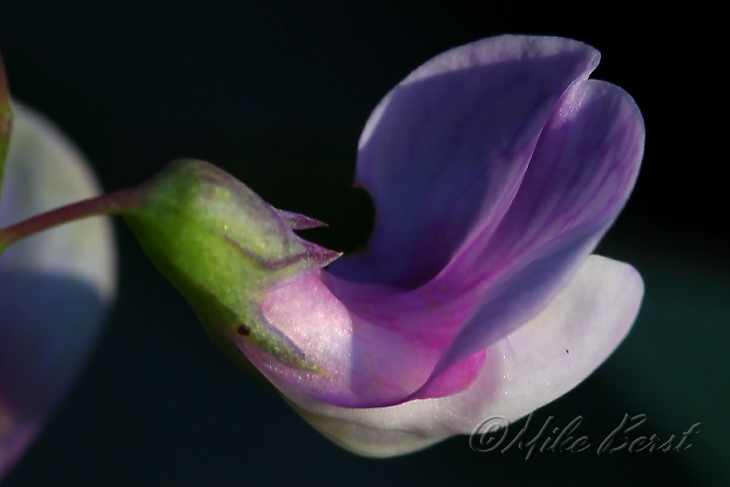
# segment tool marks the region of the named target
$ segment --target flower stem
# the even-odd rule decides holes
[[[120,214],[127,210],[137,207],[143,203],[144,185],[126,189],[76,202],[32,217],[4,228],[0,230],[0,255],[15,243],[25,238],[57,226],[93,216]]]

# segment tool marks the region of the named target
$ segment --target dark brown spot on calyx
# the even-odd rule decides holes
[[[242,336],[249,336],[251,332],[251,329],[246,325],[242,323],[237,327],[237,333]]]

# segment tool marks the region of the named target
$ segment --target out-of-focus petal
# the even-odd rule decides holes
[[[374,110],[361,136],[356,179],[373,195],[376,211],[376,228],[366,251],[340,260],[330,268],[334,274],[347,279],[407,288],[417,287],[436,275],[450,260],[460,247],[478,235],[488,234],[502,218],[519,185],[541,131],[561,95],[573,81],[586,78],[598,63],[599,55],[593,48],[572,40],[546,37],[502,36],[472,43],[439,55],[416,70],[388,94]]]
[[[97,338],[103,313],[111,301],[115,288],[115,264],[111,225],[107,218],[93,218],[54,229],[17,243],[0,257],[0,478],[33,439],[43,422],[68,389]],[[15,103],[13,128],[0,211],[0,225],[4,226],[46,210],[98,194],[99,187],[80,154],[58,130],[37,114]]]
[[[612,353],[628,332],[637,314],[643,293],[643,283],[638,273],[629,265],[598,256],[589,256],[567,287],[538,315],[517,330],[489,347],[479,377],[465,390],[452,396],[436,399],[413,400],[394,406],[378,408],[348,409],[319,402],[298,399],[292,406],[306,420],[322,433],[340,446],[361,455],[376,457],[386,457],[415,451],[454,435],[471,433],[482,421],[494,416],[501,416],[509,421],[514,421],[566,393],[582,381]]]

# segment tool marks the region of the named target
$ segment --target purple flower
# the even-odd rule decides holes
[[[72,384],[99,332],[102,314],[114,294],[115,272],[114,251],[108,219],[96,218],[71,224],[37,235],[15,245],[0,256],[0,479],[15,462],[35,437],[44,421]],[[99,188],[79,152],[48,122],[28,109],[16,104],[13,111],[15,115],[0,206],[0,227],[72,201],[97,194]]]
[[[644,144],[642,115],[629,95],[615,85],[586,78],[598,63],[600,53],[585,44],[562,38],[505,36],[474,42],[441,54],[414,71],[385,97],[370,116],[360,140],[356,179],[374,198],[377,220],[374,233],[365,251],[335,261],[328,270],[308,270],[268,288],[259,303],[263,319],[294,344],[314,367],[307,371],[281,360],[242,337],[230,336],[242,352],[282,393],[298,413],[331,440],[358,454],[383,457],[411,452],[457,434],[470,433],[480,421],[496,414],[513,421],[569,391],[600,365],[625,337],[637,314],[643,294],[642,278],[631,266],[591,254],[624,205],[636,179]]]

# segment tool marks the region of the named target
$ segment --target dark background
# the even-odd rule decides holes
[[[171,159],[188,156],[206,159],[234,173],[273,205],[304,213],[332,224],[307,236],[338,250],[349,250],[366,240],[373,213],[365,195],[351,188],[358,134],[373,107],[390,88],[428,58],[457,45],[501,33],[558,35],[582,40],[601,50],[604,59],[593,77],[617,83],[633,95],[645,115],[647,138],[645,162],[632,200],[599,251],[634,264],[645,278],[647,290],[643,310],[629,338],[603,367],[573,392],[536,413],[540,424],[552,415],[561,427],[582,414],[581,432],[598,444],[628,413],[649,415],[639,434],[679,435],[695,423],[703,422],[690,450],[680,453],[542,454],[525,461],[525,451],[479,454],[469,450],[466,437],[455,438],[419,454],[383,461],[361,459],[338,449],[300,420],[271,389],[234,366],[210,343],[191,310],[154,270],[123,225],[117,221],[121,288],[102,341],[71,394],[2,486],[71,485],[439,485],[458,482],[464,485],[728,485],[727,438],[730,395],[724,375],[729,362],[730,286],[727,228],[730,221],[726,177],[727,91],[725,17],[697,2],[652,9],[591,2],[534,6],[512,1],[462,3],[441,1],[341,2],[238,2],[141,0],[71,1],[17,0],[0,3],[0,43],[13,95],[50,116],[86,152],[107,191],[129,186],[149,178]]]

